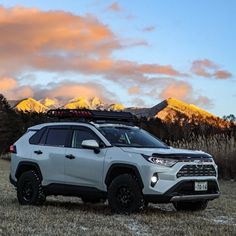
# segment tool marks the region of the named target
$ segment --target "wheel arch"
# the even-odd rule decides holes
[[[137,167],[131,164],[117,163],[115,163],[110,166],[107,172],[105,179],[105,183],[107,187],[109,186],[113,179],[122,174],[124,174],[128,173],[132,174],[137,178],[138,184],[141,189],[143,189],[144,185],[139,171]]]
[[[41,170],[38,164],[30,161],[23,161],[18,164],[15,176],[17,179],[17,181],[22,174],[23,173],[27,171],[33,170],[37,171],[37,172],[39,175],[41,182],[43,179],[42,175]]]

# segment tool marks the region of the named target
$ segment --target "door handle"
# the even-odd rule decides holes
[[[64,156],[69,159],[75,159],[75,156],[71,154],[69,155]]]
[[[38,155],[42,154],[44,153],[40,150],[37,150],[33,152]]]

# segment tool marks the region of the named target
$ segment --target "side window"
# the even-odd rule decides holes
[[[37,131],[36,132],[29,140],[29,143],[32,144],[36,145],[39,144],[42,137],[45,133],[46,129],[47,128],[43,128]]]
[[[87,128],[83,129],[78,129],[74,130],[72,140],[72,148],[82,148],[81,145],[84,140],[91,140],[91,139],[95,140],[99,143],[101,143],[101,141],[90,129],[86,129]]]
[[[66,144],[66,142],[69,130],[67,129],[51,128],[48,131],[46,140],[45,144],[51,146],[59,146],[64,147]]]

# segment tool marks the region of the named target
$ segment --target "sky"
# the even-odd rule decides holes
[[[161,1],[157,0],[142,1],[126,0],[121,1],[81,0],[62,0],[40,1],[28,0],[16,1],[0,1],[0,93],[4,94],[10,101],[30,97],[41,99],[46,97],[67,100],[77,97],[98,97],[109,103],[121,103],[127,107],[131,106],[150,107],[170,97],[194,104],[218,116],[236,114],[236,26],[236,0],[200,0],[196,1],[182,0],[178,1],[172,0]]]

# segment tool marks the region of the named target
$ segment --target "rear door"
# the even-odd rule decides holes
[[[69,127],[65,126],[51,126],[46,129],[38,145],[32,145],[32,158],[38,160],[42,172],[43,178],[43,185],[47,185],[53,183],[64,183],[64,173],[65,151],[65,146],[67,145],[69,133],[70,131]]]
[[[66,148],[66,156],[69,157],[65,159],[65,180],[67,183],[77,185],[89,187],[94,187],[102,189],[103,187],[102,179],[103,175],[104,159],[106,151],[105,146],[101,140],[90,128],[82,126],[77,127],[72,129],[71,138],[71,147]],[[95,153],[94,150],[86,149],[82,148],[81,144],[83,140],[91,140],[91,139],[95,140],[99,143],[105,147],[100,149],[100,153]]]

